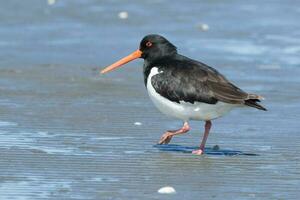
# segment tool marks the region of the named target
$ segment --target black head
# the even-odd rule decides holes
[[[177,53],[176,47],[164,37],[156,34],[152,34],[144,37],[140,43],[140,45],[139,49],[142,53],[142,58],[149,61],[153,61],[160,58],[167,56],[170,56]]]
[[[140,45],[139,49],[135,51],[127,56],[109,66],[102,70],[101,73],[106,73],[113,70],[118,68],[123,65],[133,60],[138,58],[142,58],[146,60],[146,61],[150,63],[162,58],[169,56],[176,55],[177,53],[176,47],[166,39],[163,37],[159,35],[152,34],[144,37],[141,42]]]

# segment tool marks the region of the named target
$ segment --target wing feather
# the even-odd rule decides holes
[[[245,104],[245,101],[251,99],[252,96],[242,90],[230,82],[221,74],[216,70],[202,63],[195,61],[191,60],[191,62],[187,63],[188,62],[182,63],[179,61],[173,62],[171,66],[157,66],[161,72],[152,77],[151,82],[154,88],[159,94],[172,101],[179,103],[182,101],[193,103],[196,102],[202,102],[210,104],[214,104],[220,101],[227,103],[236,104]],[[257,97],[258,95],[254,96]]]

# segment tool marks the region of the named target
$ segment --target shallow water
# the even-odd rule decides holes
[[[300,194],[299,117],[300,81],[300,26],[299,21],[300,1],[250,1],[193,1],[179,3],[158,0],[146,2],[136,1],[99,1],[87,0],[57,1],[51,6],[45,1],[1,1],[0,12],[0,160],[0,199],[200,199],[297,199]],[[238,109],[225,117],[214,121],[212,132],[207,143],[207,154],[200,156],[190,155],[191,150],[199,143],[203,129],[203,122],[192,122],[192,130],[189,134],[174,138],[170,145],[162,146],[155,145],[163,131],[180,127],[181,122],[164,116],[157,111],[148,98],[143,83],[141,61],[136,61],[113,73],[101,77],[98,73],[100,69],[136,49],[141,38],[147,33],[161,33],[177,45],[181,53],[215,67],[243,89],[266,96],[264,104],[270,111],[264,112],[253,109]],[[175,187],[176,195],[159,194],[157,190],[165,186]],[[128,19],[120,19],[117,14],[122,11],[128,11]],[[204,32],[202,24],[207,24],[209,29]],[[220,146],[219,150],[211,149],[216,145]]]

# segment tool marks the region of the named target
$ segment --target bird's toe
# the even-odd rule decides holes
[[[160,144],[167,144],[171,141],[172,137],[169,133],[165,133],[164,136],[163,134],[159,142],[157,143]]]
[[[204,150],[200,149],[196,149],[198,150],[194,150],[193,149],[192,154],[198,155],[200,155],[204,154]]]

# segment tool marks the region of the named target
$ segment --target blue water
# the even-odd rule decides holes
[[[179,2],[158,0],[150,1],[99,1],[91,0],[47,1],[37,0],[17,1],[0,1],[0,199],[192,199],[298,199],[300,182],[299,130],[300,96],[300,56],[300,1],[234,1],[208,0]],[[223,118],[214,121],[212,132],[208,140],[206,155],[198,156],[189,154],[200,142],[203,130],[203,122],[191,122],[192,130],[188,134],[174,138],[169,146],[156,146],[161,134],[166,130],[181,127],[181,121],[168,118],[157,111],[148,97],[143,84],[142,69],[142,60],[133,62],[112,73],[101,77],[99,70],[137,49],[141,38],[148,33],[162,34],[177,46],[180,53],[209,64],[246,91],[263,95],[266,99],[263,103],[269,111],[263,112],[252,109],[238,109]],[[168,195],[158,194],[158,189],[165,186],[175,187],[176,194]],[[128,18],[122,19],[118,16],[120,12],[128,12]],[[213,149],[217,144],[220,149]]]

